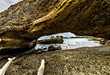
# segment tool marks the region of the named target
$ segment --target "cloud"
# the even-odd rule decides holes
[[[0,12],[1,12],[9,8],[10,6],[11,5],[12,5],[22,0],[0,0]]]

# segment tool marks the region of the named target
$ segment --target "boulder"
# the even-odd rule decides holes
[[[108,40],[105,44],[105,45],[109,45],[110,47],[110,40]]]
[[[110,1],[108,0],[24,0],[12,6],[6,10],[1,13],[0,14],[0,53],[13,52],[28,50],[32,48],[36,45],[37,41],[38,38],[42,36],[47,35],[64,32],[71,32],[77,35],[88,35],[106,38],[106,39],[110,39]]]
[[[48,39],[40,40],[37,41],[37,44],[59,44],[64,42],[62,41],[64,41],[62,36],[58,36],[53,38]]]
[[[20,56],[27,54],[40,54],[46,52],[59,50],[61,50],[63,49],[59,46],[54,46],[52,45],[47,48],[43,48],[33,49],[31,51],[27,52],[23,53],[25,54],[19,55]]]
[[[56,46],[56,47],[52,45],[50,46],[49,46],[47,51],[53,51],[57,50],[61,50],[63,49],[59,46]]]
[[[40,54],[44,52],[46,52],[42,49],[36,49],[38,50],[35,49],[30,53],[35,54]],[[29,52],[28,54],[30,54]]]
[[[105,43],[109,40],[99,37],[87,36],[86,38],[98,41],[100,41],[100,44],[107,44]]]

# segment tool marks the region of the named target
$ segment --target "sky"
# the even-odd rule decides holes
[[[11,5],[12,5],[22,0],[0,0],[0,12],[1,12],[9,8],[10,6]]]

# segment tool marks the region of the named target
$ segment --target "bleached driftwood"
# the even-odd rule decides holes
[[[45,61],[44,58],[41,62],[41,64],[38,70],[38,74],[36,75],[43,75],[45,66]]]
[[[7,69],[11,63],[15,58],[15,57],[11,58],[8,58],[9,61],[0,69],[0,75],[5,75],[5,73]]]

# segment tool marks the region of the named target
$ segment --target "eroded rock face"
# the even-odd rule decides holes
[[[55,33],[64,32],[72,32],[78,35],[89,35],[107,38],[108,39],[110,39],[110,1],[108,0],[24,0],[12,6],[7,10],[1,13],[0,14],[0,52],[12,51],[16,49],[19,50],[26,50],[34,47],[36,43],[37,38],[41,36]]]
[[[64,42],[63,37],[62,36],[58,36],[53,38],[47,39],[39,40],[38,39],[37,44],[60,44]]]
[[[31,31],[30,29],[33,24],[31,24],[33,21],[47,14],[48,14],[48,13],[58,1],[56,0],[26,0],[22,1],[14,5],[13,5],[7,10],[1,13],[0,14],[0,53],[3,52],[10,51],[8,52],[15,50],[15,49],[20,50],[25,50],[33,48],[36,44],[37,41],[36,40],[38,37],[42,35],[42,32],[40,35],[39,33],[34,35],[29,31]]]

